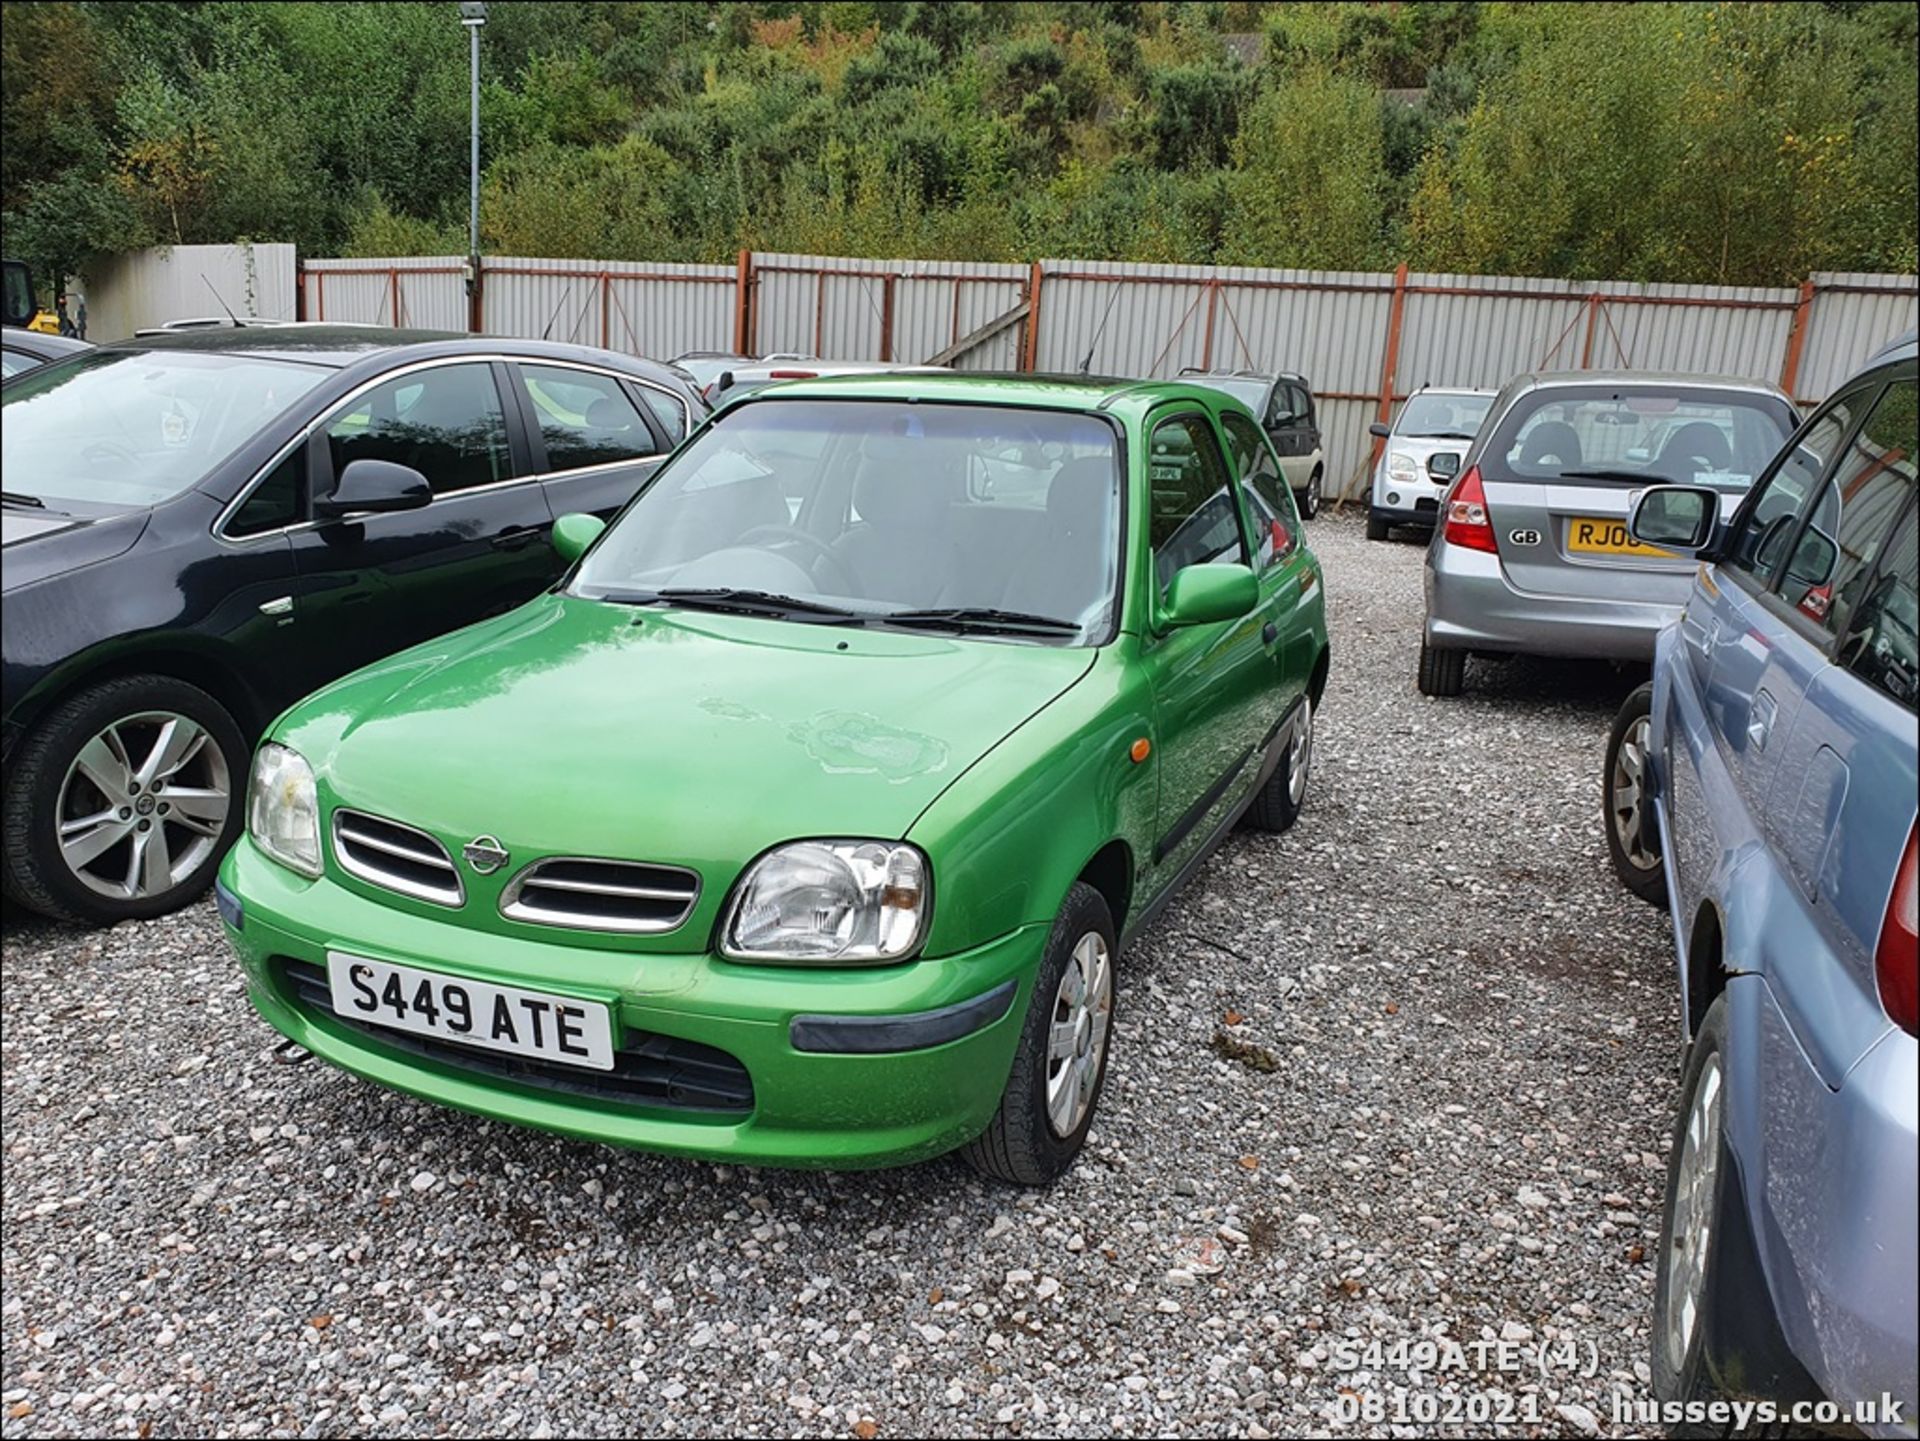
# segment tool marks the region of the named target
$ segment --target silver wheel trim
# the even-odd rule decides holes
[[[175,712],[154,711],[125,716],[109,724],[82,746],[64,778],[55,811],[55,842],[68,872],[94,892],[120,901],[150,897],[184,882],[211,860],[231,806],[232,785],[226,758],[209,733],[196,722]]]
[[[1306,792],[1312,757],[1312,737],[1313,715],[1311,698],[1303,696],[1290,743],[1288,767],[1288,793],[1291,804],[1298,808]]]
[[[1659,858],[1645,845],[1642,809],[1644,803],[1646,762],[1650,738],[1650,717],[1643,716],[1636,719],[1621,740],[1609,778],[1609,813],[1619,847],[1636,870],[1650,870],[1659,866]]]
[[[1308,510],[1310,515],[1317,514],[1322,497],[1323,477],[1316,473],[1310,479],[1307,491],[1308,499]]]
[[[1690,1106],[1676,1178],[1665,1288],[1665,1342],[1672,1371],[1681,1374],[1697,1327],[1705,1288],[1705,1270],[1711,1248],[1722,1111],[1722,1069],[1718,1051],[1706,1057]]]
[[[1075,943],[1054,995],[1049,1020],[1046,1066],[1046,1101],[1049,1126],[1057,1137],[1066,1138],[1079,1128],[1092,1104],[1107,1043],[1112,1007],[1112,967],[1109,946],[1098,932],[1087,932]]]

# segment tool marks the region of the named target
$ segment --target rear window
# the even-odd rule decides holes
[[[1701,386],[1551,386],[1523,394],[1501,419],[1479,462],[1490,477],[1509,480],[1640,485],[1659,483],[1702,484],[1743,493],[1791,434],[1796,419],[1786,402],[1758,393]]]

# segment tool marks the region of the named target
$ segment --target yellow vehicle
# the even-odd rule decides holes
[[[57,336],[60,332],[57,316],[54,313],[41,309],[36,311],[33,318],[25,328],[38,332]]]

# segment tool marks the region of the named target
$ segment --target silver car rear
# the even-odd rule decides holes
[[[1631,660],[1651,659],[1655,635],[1686,603],[1694,567],[1690,561],[1638,544],[1626,532],[1633,499],[1648,484],[1704,484],[1720,490],[1727,515],[1794,429],[1797,417],[1785,394],[1761,382],[1647,374],[1580,372],[1520,377],[1503,390],[1445,501],[1427,557],[1427,615],[1422,658],[1422,687],[1435,695],[1457,693],[1466,653],[1519,653]]]

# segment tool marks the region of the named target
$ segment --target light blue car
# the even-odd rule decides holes
[[[1607,747],[1606,830],[1614,867],[1627,887],[1672,911],[1688,1047],[1658,1263],[1651,1372],[1661,1400],[1763,1399],[1875,1405],[1851,1418],[1866,1435],[1916,1435],[1916,1159],[1917,1137],[1916,788],[1920,783],[1920,579],[1916,578],[1916,346],[1911,336],[1888,347],[1805,423],[1724,523],[1719,494],[1705,486],[1658,486],[1641,493],[1628,524],[1635,538],[1701,560],[1683,616],[1659,635],[1652,681],[1626,701]]]

